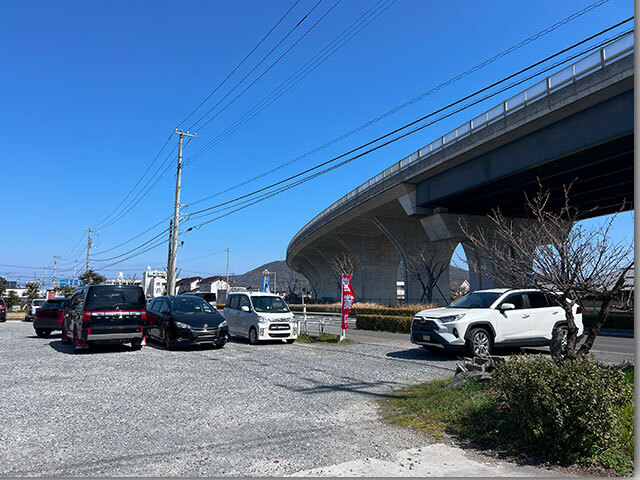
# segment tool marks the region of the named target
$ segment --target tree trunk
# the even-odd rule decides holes
[[[607,318],[613,303],[613,297],[608,297],[603,300],[601,307],[598,313],[596,318],[596,322],[594,326],[591,330],[587,338],[578,351],[576,355],[586,355],[591,349],[594,343],[596,337]]]
[[[576,354],[576,345],[578,330],[577,325],[576,327],[573,311],[574,302],[571,302],[565,310],[568,327],[567,342],[566,350],[565,354],[567,358],[571,359],[575,358]]]

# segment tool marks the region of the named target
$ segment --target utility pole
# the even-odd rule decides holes
[[[173,219],[170,220],[169,231],[168,259],[167,268],[166,283],[167,293],[168,295],[168,290],[170,282],[172,257],[172,249]]]
[[[227,251],[227,255],[226,274],[226,279],[227,287],[229,290],[229,260],[230,250],[228,246],[226,250]]]
[[[44,290],[45,288],[45,267],[43,267],[42,280],[41,289]]]
[[[168,282],[168,295],[175,295],[176,273],[177,257],[178,233],[180,210],[180,194],[181,182],[182,160],[183,138],[184,136],[196,138],[196,134],[190,134],[188,131],[184,132],[176,128],[175,133],[179,135],[179,143],[178,160],[176,180],[175,199],[173,225],[170,235],[171,248],[171,263],[168,274],[170,278],[170,282]]]
[[[54,288],[55,290],[56,285],[56,281],[55,276],[57,260],[61,258],[60,256],[54,256],[53,258],[54,260],[53,265],[53,269],[52,284],[53,282],[52,288]]]
[[[90,258],[90,250],[93,245],[91,237],[91,233],[93,232],[97,232],[97,230],[88,229],[88,241],[87,245],[86,264],[86,268],[85,272],[89,270]]]
[[[72,285],[75,283],[76,275],[76,273],[77,259],[74,264],[73,270]]]

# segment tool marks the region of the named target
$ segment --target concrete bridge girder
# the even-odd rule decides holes
[[[445,268],[438,279],[431,300],[439,304],[447,304],[449,300],[450,287],[449,278],[449,268],[452,254],[457,244],[446,239],[439,241],[431,241],[420,221],[416,218],[407,217],[403,218],[372,217],[373,221],[395,247],[405,266],[405,303],[415,303],[429,300],[424,295],[424,290],[417,274],[421,276],[424,282],[428,272],[419,265],[421,256],[436,269]],[[412,270],[414,262],[418,272]]]
[[[392,243],[381,233],[375,236],[368,236],[339,232],[336,236],[348,252],[358,261],[359,270],[353,278],[360,277],[360,281],[353,285],[357,300],[378,302],[393,305],[397,304],[397,278],[400,256]]]

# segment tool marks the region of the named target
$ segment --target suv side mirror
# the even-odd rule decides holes
[[[170,315],[170,314],[168,310],[166,310],[162,312],[161,313],[163,319],[168,319]]]
[[[511,303],[503,303],[500,307],[500,311],[504,312],[505,311],[511,310],[515,310],[515,305]]]
[[[246,305],[243,305],[241,308],[242,311],[246,312],[250,312],[250,307]]]

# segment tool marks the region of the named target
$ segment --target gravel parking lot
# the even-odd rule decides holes
[[[61,344],[59,334],[43,340],[34,336],[31,323],[9,322],[0,325],[0,476],[77,476],[158,476],[285,475],[364,458],[385,459],[400,451],[429,443],[424,436],[380,422],[374,400],[402,386],[452,375],[454,360],[430,358],[420,349],[357,344],[335,346],[270,344],[253,347],[241,341],[229,343],[223,350],[196,349],[172,351],[149,345],[137,353],[125,347],[110,347],[85,355],[72,355],[70,347]]]

